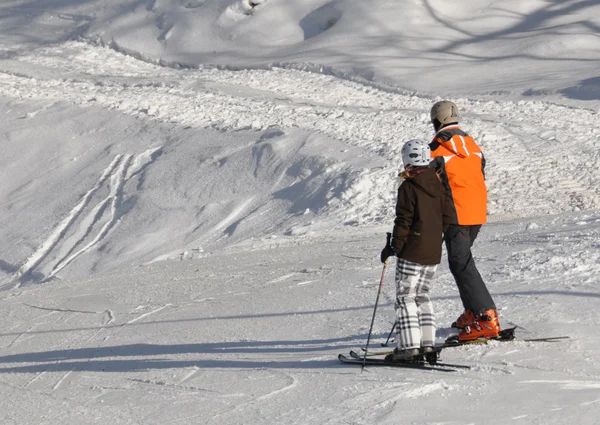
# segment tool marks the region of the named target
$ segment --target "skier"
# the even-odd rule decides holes
[[[400,175],[404,180],[398,191],[392,242],[381,251],[381,261],[385,263],[390,256],[397,256],[395,280],[396,284],[396,298],[395,307],[397,318],[397,338],[398,344],[393,353],[393,360],[409,360],[416,356],[433,351],[436,327],[433,307],[429,295],[430,283],[441,260],[443,233],[452,218],[453,211],[448,193],[436,174],[435,170],[429,166],[431,159],[430,149],[426,141],[414,139],[404,143],[401,152],[405,171]]]
[[[464,308],[463,312],[452,325],[460,329],[459,340],[463,341],[481,338],[491,338],[499,336],[500,328],[495,304],[476,266],[471,252],[471,248],[482,226],[486,222],[487,208],[487,191],[484,172],[485,158],[481,150],[472,137],[458,127],[459,113],[457,105],[452,102],[444,100],[434,104],[431,110],[430,117],[436,133],[430,145],[433,160],[432,164],[440,174],[452,201],[454,212],[453,220],[444,235],[450,270],[455,279]]]

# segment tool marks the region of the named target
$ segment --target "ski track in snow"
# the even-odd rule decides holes
[[[40,280],[49,280],[78,257],[89,251],[108,235],[120,218],[119,211],[125,184],[142,169],[149,165],[152,160],[152,153],[159,149],[153,149],[138,155],[129,154],[123,155],[117,155],[105,169],[96,183],[71,210],[67,215],[50,233],[46,239],[24,263],[9,282],[2,289],[18,288],[29,279],[34,270],[58,247],[63,247],[49,273]],[[93,206],[91,204],[95,194],[108,183],[108,195]],[[67,234],[75,226],[78,221],[80,226],[74,230],[72,235],[67,238]],[[90,212],[84,217],[80,219],[81,215],[89,208]],[[104,218],[106,210],[108,210],[108,219]],[[101,228],[94,232],[97,227]]]
[[[93,196],[100,188],[113,172],[123,157],[119,154],[104,171],[94,187],[87,192],[80,201],[70,212],[66,218],[62,220],[59,224],[51,233],[51,234],[31,256],[19,270],[15,279],[18,279],[31,273],[38,264],[44,260],[51,250],[55,247],[78,217],[81,212],[88,204]],[[21,283],[20,281],[16,286],[19,287]]]
[[[167,304],[148,312],[143,314],[125,323],[123,326],[132,324],[137,322],[149,316],[159,312],[165,309],[166,308],[171,306],[171,304]]]
[[[59,389],[61,385],[62,384],[63,384],[72,373],[72,371],[69,371],[61,377],[57,383],[56,383],[52,389],[53,391]]]
[[[118,217],[117,210],[125,182],[125,176],[132,160],[132,155],[128,155],[123,158],[115,174],[111,176],[110,193],[98,206],[93,213],[94,218],[93,223],[96,223],[101,212],[106,205],[111,205],[110,217],[94,238],[86,245],[78,251],[61,260],[53,267],[52,271],[47,278],[51,278],[81,254],[89,250],[103,238],[115,224]],[[84,235],[88,235],[92,226],[90,226]],[[74,245],[74,247],[80,244],[78,240]]]
[[[278,389],[272,391],[266,394],[262,395],[255,399],[255,401],[260,402],[269,399],[282,393],[290,390],[294,388],[298,387],[299,381],[295,377],[290,374],[282,372],[288,379],[288,384]]]
[[[583,381],[563,380],[559,381],[553,380],[532,380],[528,381],[521,381],[521,383],[528,384],[543,384],[554,385],[558,386],[563,389],[569,390],[592,389],[600,389],[600,381]],[[587,403],[588,404],[594,403],[594,401]]]

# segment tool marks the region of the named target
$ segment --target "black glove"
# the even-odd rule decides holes
[[[381,252],[380,258],[382,263],[385,263],[390,256],[396,256],[397,254],[396,250],[391,244],[391,233],[387,233],[387,241],[386,245]]]
[[[387,244],[381,252],[381,262],[384,263],[385,263],[390,256],[395,256],[396,254],[396,250],[391,246],[387,246]]]

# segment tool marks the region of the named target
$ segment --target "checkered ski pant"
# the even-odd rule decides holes
[[[397,258],[396,273],[395,277],[396,283],[396,297],[395,306],[397,318],[397,337],[399,349],[405,349],[418,348],[422,346],[433,346],[435,341],[435,333],[436,329],[434,311],[429,295],[430,285],[438,265],[423,265]]]

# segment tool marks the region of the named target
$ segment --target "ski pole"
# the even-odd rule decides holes
[[[365,366],[368,353],[368,349],[373,327],[377,309],[380,296],[383,284],[385,272],[387,267],[387,258],[384,262],[383,268],[380,281],[378,290],[375,304],[371,323],[369,331],[366,345],[365,349],[365,353],[362,366],[361,367],[361,374],[363,371]],[[391,233],[387,232],[387,239],[386,246],[391,244]]]
[[[395,321],[387,338],[386,342],[381,344],[383,348],[384,347],[387,347],[391,338],[398,323],[399,322]]]

